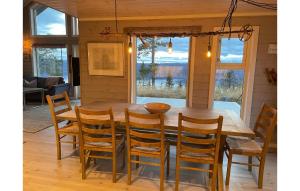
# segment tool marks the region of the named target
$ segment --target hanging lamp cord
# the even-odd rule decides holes
[[[115,21],[116,33],[118,33],[118,26],[117,13],[117,0],[113,1],[115,2],[115,7],[114,5],[115,11]]]

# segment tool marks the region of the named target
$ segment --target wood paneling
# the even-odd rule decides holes
[[[119,19],[133,20],[149,18],[153,19],[172,18],[177,18],[223,17],[227,14],[227,11],[231,1],[209,0],[158,0],[117,0],[117,10]],[[103,0],[99,1],[91,0],[50,0],[38,0],[36,1],[77,17],[83,20],[114,20],[114,0]],[[236,11],[235,15],[265,15],[276,14],[276,11],[272,11],[260,8],[238,1],[238,8]],[[272,3],[276,3],[276,0],[260,0],[260,2]]]

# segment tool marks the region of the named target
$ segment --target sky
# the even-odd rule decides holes
[[[190,38],[186,37],[180,38],[181,37],[176,37],[171,39],[173,47],[173,51],[172,54],[168,54],[167,46],[165,47],[159,47],[155,55],[155,62],[159,64],[166,63],[174,63],[183,64],[188,62],[189,42]],[[242,42],[237,38],[231,38],[229,41],[228,38],[222,38],[221,45],[221,53],[220,57],[221,63],[242,63],[243,53],[243,47],[244,43]],[[144,62],[145,63],[151,63],[151,54],[147,55],[149,56],[145,56],[140,59],[136,60],[140,63]],[[167,43],[169,42],[169,38],[164,37],[166,38],[161,38],[162,41]],[[137,44],[138,46],[141,42],[138,38],[137,40]]]
[[[65,14],[51,8],[47,8],[36,17],[37,29],[37,34],[40,35],[65,35],[66,33],[65,18]]]
[[[189,42],[189,38],[187,37],[182,38],[176,37],[171,39],[173,47],[173,51],[171,55],[170,53],[169,55],[167,46],[163,47],[158,47],[158,50],[156,51],[155,58],[155,62],[159,64],[162,63],[187,63],[188,61]],[[138,59],[138,63],[144,62],[145,63],[151,63],[151,54],[147,55],[149,56],[145,56],[140,59]],[[170,39],[166,37],[160,39],[160,41],[165,42],[166,44],[168,43]],[[137,37],[137,45],[141,44],[141,42]]]
[[[220,59],[221,63],[242,63],[243,55],[243,50],[244,42],[240,41],[238,38],[233,38],[229,39],[225,37],[226,38],[222,38],[221,43],[221,52]]]

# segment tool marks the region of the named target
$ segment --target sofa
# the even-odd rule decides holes
[[[48,77],[23,77],[23,87],[30,88],[43,88],[44,90],[44,95],[54,95],[67,91],[68,94],[70,89],[70,85],[69,83],[65,83],[64,78],[59,76],[50,76]],[[26,101],[41,101],[41,98],[40,93],[36,92],[38,93],[33,93],[26,95]]]

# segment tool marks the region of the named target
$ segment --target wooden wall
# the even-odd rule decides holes
[[[80,33],[79,42],[80,47],[81,79],[81,87],[82,103],[85,104],[97,100],[129,101],[129,82],[128,73],[129,65],[128,58],[125,58],[125,77],[114,77],[92,76],[88,76],[87,59],[87,42],[98,42],[117,41],[113,38],[101,37],[98,33],[108,26],[115,27],[114,22],[104,21],[79,21],[79,28]],[[274,16],[265,16],[263,17],[238,17],[233,19],[233,26],[240,26],[244,24],[250,24],[260,27],[258,48],[253,95],[253,100],[251,118],[251,128],[260,109],[261,104],[265,102],[277,106],[277,91],[276,86],[269,85],[263,71],[266,67],[271,68],[277,68],[277,56],[274,54],[267,54],[268,44],[277,42],[277,18]],[[195,59],[192,102],[192,107],[203,108],[208,108],[208,101],[210,74],[210,60],[206,56],[208,37],[197,37],[195,50],[196,54]],[[119,28],[120,32],[124,27],[148,27],[171,26],[188,26],[192,25],[201,26],[203,31],[213,30],[214,27],[218,27],[222,24],[223,18],[207,18],[203,19],[152,20],[123,21],[119,21]],[[119,37],[118,41],[123,41],[127,46],[127,38],[121,39]],[[125,49],[125,55],[128,55]]]

